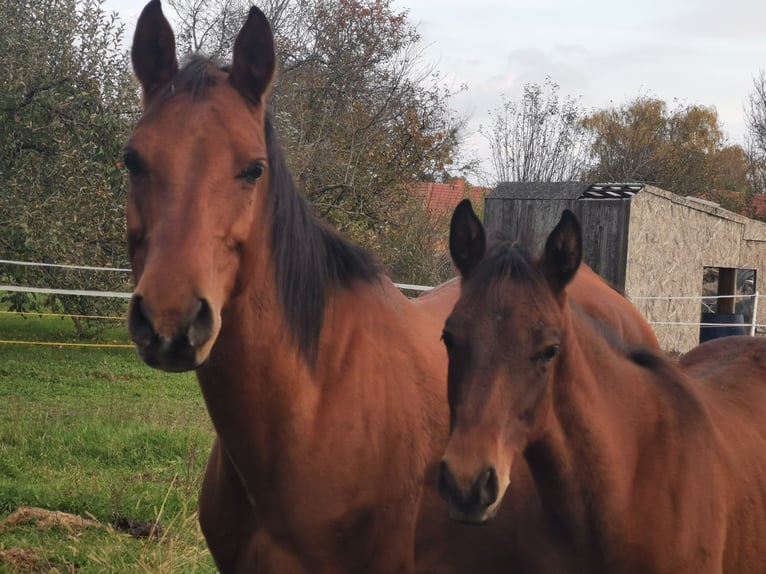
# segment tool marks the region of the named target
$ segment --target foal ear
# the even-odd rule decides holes
[[[162,12],[160,0],[151,0],[143,10],[138,20],[134,36],[131,57],[134,70],[137,77],[142,86],[144,106],[154,93],[172,80],[178,70],[178,62],[176,56],[175,38],[171,27]]]
[[[241,95],[255,105],[259,105],[270,86],[276,69],[276,57],[272,30],[266,17],[258,8],[253,6],[250,10],[248,17],[234,43],[232,66],[229,78],[231,82]]]
[[[582,232],[576,216],[570,210],[565,210],[559,222],[549,236],[546,242],[542,263],[545,275],[554,291],[558,292],[562,291],[575,275],[582,261]]]
[[[453,214],[450,227],[449,246],[451,256],[463,279],[467,278],[484,256],[486,247],[486,238],[484,229],[481,222],[473,210],[470,200],[464,199],[458,205]]]

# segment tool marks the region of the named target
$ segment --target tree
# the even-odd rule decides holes
[[[746,143],[750,163],[753,186],[758,193],[766,193],[766,73],[762,70],[754,82],[754,90],[749,96],[745,111],[747,128]]]
[[[480,131],[490,144],[495,181],[535,182],[578,180],[587,163],[587,135],[581,123],[584,113],[577,105],[577,101],[568,96],[562,103],[559,97],[559,86],[548,77],[543,85],[531,83],[525,85],[522,99],[520,103],[502,98],[501,106],[492,111],[489,128],[482,126]]]
[[[419,209],[409,190],[418,181],[433,181],[443,176],[457,151],[460,123],[448,106],[452,92],[433,69],[422,62],[418,33],[407,18],[407,12],[394,10],[391,0],[270,0],[263,7],[272,24],[277,42],[280,68],[272,97],[273,110],[292,172],[320,215],[327,218],[354,240],[381,253],[384,263],[392,269],[401,269],[404,245],[390,251],[388,237],[413,238],[409,225],[421,220],[410,211]],[[190,39],[188,47],[200,48],[226,61],[232,37],[242,20],[238,0],[230,0],[220,6],[211,0],[171,0],[183,23],[179,36]],[[410,256],[421,248],[410,244]]]
[[[682,195],[708,196],[714,192],[719,192],[718,199],[726,203],[728,195],[719,193],[732,191],[750,193],[751,187],[746,175],[746,158],[741,146],[727,145],[714,108],[696,105],[680,105],[671,111],[665,102],[654,98],[639,97],[624,105],[600,110],[585,118],[583,125],[591,133],[594,164],[585,177],[591,181],[614,182],[647,182]]]
[[[52,0],[48,2],[0,0],[0,229],[0,251],[5,257],[41,262],[83,264],[114,267],[125,266],[123,210],[125,187],[122,174],[115,165],[138,108],[137,92],[132,82],[127,56],[122,47],[122,27],[114,16],[105,14],[100,0]],[[3,279],[28,284],[35,282],[48,287],[118,289],[127,283],[125,276],[86,277],[80,272],[61,272],[53,277],[48,271],[11,268],[3,272]],[[109,301],[67,297],[56,302],[70,313],[86,313],[103,308]],[[33,300],[22,295],[9,298],[16,308],[27,308]]]
[[[170,5],[178,15],[180,27],[176,34],[178,52],[182,54],[188,53],[203,52],[215,59],[227,59],[231,53],[236,33],[247,15],[250,3],[245,0],[218,0],[214,2],[207,0],[169,0]]]

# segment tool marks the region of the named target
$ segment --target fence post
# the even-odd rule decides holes
[[[756,332],[756,326],[758,323],[757,318],[758,304],[759,296],[759,292],[756,290],[753,294],[754,301],[753,302],[751,322],[750,329],[750,336],[755,336]]]

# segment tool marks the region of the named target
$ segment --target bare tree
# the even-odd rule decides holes
[[[749,96],[745,111],[747,124],[746,147],[751,164],[751,173],[755,190],[759,193],[766,193],[766,73],[762,70],[754,82],[754,90]]]
[[[201,52],[216,60],[227,62],[230,58],[234,40],[252,4],[249,0],[169,0],[169,4],[177,14],[179,29],[176,37],[180,53]],[[258,4],[268,18],[277,38],[299,40],[296,36],[301,22],[305,20],[309,3],[304,0],[262,0]]]
[[[521,102],[507,100],[503,96],[501,106],[491,112],[491,122],[489,127],[481,126],[480,131],[489,142],[496,181],[516,181],[520,182],[547,181],[561,181],[578,179],[587,165],[588,151],[587,133],[583,128],[581,122],[585,112],[578,107],[575,99],[568,97],[561,101],[559,97],[559,86],[548,77],[543,85],[532,83],[525,85]]]

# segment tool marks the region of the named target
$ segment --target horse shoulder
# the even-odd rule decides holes
[[[447,317],[454,307],[460,295],[461,284],[460,279],[456,277],[449,280],[420,295],[420,296],[412,300],[412,305],[427,316],[443,324]]]
[[[619,291],[585,264],[582,264],[572,281],[567,288],[568,292],[574,301],[592,318],[598,321],[615,333],[623,343],[631,345],[645,345],[655,349],[660,347],[654,333],[646,320],[629,300]]]

